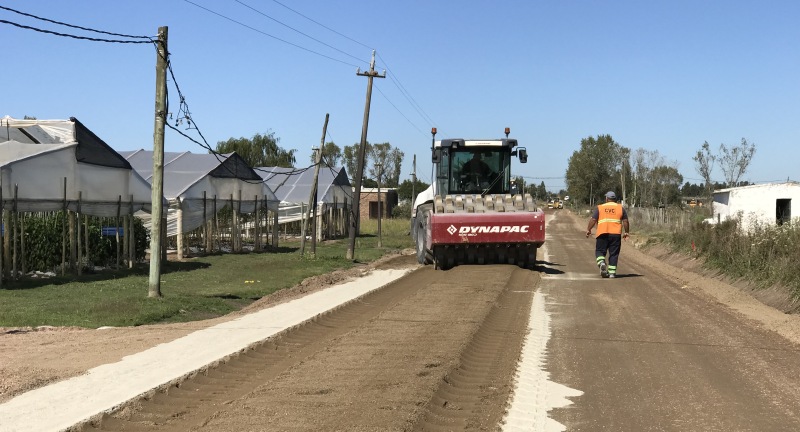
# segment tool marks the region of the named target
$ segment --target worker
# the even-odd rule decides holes
[[[598,205],[593,211],[589,221],[586,233],[587,238],[591,235],[592,229],[597,223],[595,250],[596,262],[603,278],[617,278],[617,265],[623,239],[627,239],[629,235],[629,223],[627,214],[622,205],[616,202],[616,194],[612,191],[605,193],[605,203]],[[608,261],[606,264],[606,254],[608,254]]]
[[[462,175],[468,175],[471,182],[477,175],[480,184],[481,183],[488,181],[493,172],[489,166],[481,158],[480,152],[476,150],[472,152],[472,158],[465,163],[462,169]]]

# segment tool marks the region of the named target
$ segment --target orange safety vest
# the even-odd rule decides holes
[[[596,236],[600,236],[602,234],[613,234],[622,235],[622,226],[623,208],[621,204],[614,202],[608,202],[598,206],[598,219]]]

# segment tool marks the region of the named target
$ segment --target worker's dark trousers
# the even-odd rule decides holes
[[[608,263],[609,269],[616,269],[621,247],[622,240],[622,236],[618,234],[602,234],[596,238],[596,248],[595,252],[596,258],[603,257],[608,253]]]

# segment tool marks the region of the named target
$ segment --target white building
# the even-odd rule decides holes
[[[792,218],[800,217],[800,183],[793,181],[759,184],[718,190],[713,193],[712,211],[713,211],[712,223],[718,223],[737,216],[741,217],[743,228],[748,229],[755,224],[779,225],[790,222]]]

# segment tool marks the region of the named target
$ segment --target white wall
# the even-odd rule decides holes
[[[755,185],[721,190],[714,192],[714,200],[712,204],[714,223],[742,214],[743,228],[748,229],[755,223],[768,224],[772,225],[776,224],[777,199],[791,199],[790,211],[792,219],[800,218],[800,183],[792,182]]]

